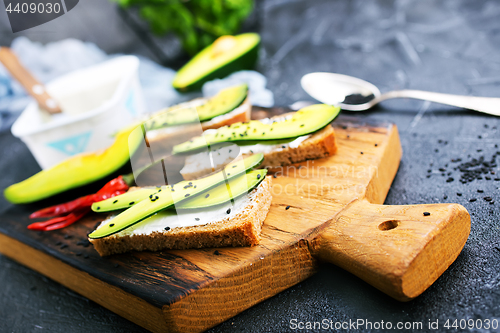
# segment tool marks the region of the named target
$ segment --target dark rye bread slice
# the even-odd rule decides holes
[[[264,153],[264,160],[261,166],[267,168],[271,172],[278,172],[280,167],[287,166],[295,163],[327,157],[336,153],[337,149],[334,130],[331,125],[327,125],[326,127],[310,135],[307,139],[303,141],[296,147],[277,148],[276,150]],[[210,167],[193,167],[188,164],[193,163],[199,163],[200,158],[195,155],[192,157],[187,157],[185,166],[180,172],[185,180],[191,180],[196,179],[216,171],[232,160],[236,156],[228,156],[226,161],[220,161],[214,169]]]
[[[241,209],[234,216],[223,218],[205,225],[173,228],[168,230],[163,229],[144,234],[136,234],[128,235],[123,231],[110,236],[98,239],[89,239],[98,253],[104,256],[132,251],[157,251],[167,249],[181,249],[215,247],[253,246],[259,243],[262,225],[270,209],[272,197],[271,193],[272,177],[266,177],[258,186],[248,194],[249,198]]]

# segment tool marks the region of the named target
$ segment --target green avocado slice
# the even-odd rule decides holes
[[[155,116],[145,122],[145,128],[149,130],[190,123],[207,121],[215,117],[228,113],[241,105],[248,95],[248,88],[247,84],[241,84],[221,90],[218,94],[208,99],[204,104],[196,106],[174,106],[163,111],[158,112]]]
[[[258,50],[260,42],[260,36],[255,33],[246,33],[235,36],[223,36],[219,38],[200,52],[178,71],[172,83],[174,88],[182,92],[200,90],[203,84],[208,81],[218,78],[223,78],[236,71],[246,69],[253,69],[258,57]]]
[[[190,187],[186,187],[177,188],[174,184],[174,190],[167,191],[159,189],[153,196],[134,205],[118,215],[110,221],[87,236],[92,239],[102,238],[116,233],[130,226],[159,211],[170,207],[190,197],[203,192],[225,181],[235,177],[254,167],[262,162],[264,157],[263,154],[255,154],[237,161],[229,164],[221,171],[207,177],[193,181]]]
[[[4,194],[5,198],[12,203],[17,204],[31,203],[65,191],[74,188],[90,183],[109,175],[118,170],[129,161],[130,154],[136,150],[143,139],[142,131],[140,127],[130,127],[118,133],[114,142],[109,148],[97,152],[80,154],[72,157],[51,168],[41,171],[29,178],[23,181],[12,185],[5,189]]]
[[[257,120],[243,123],[237,123],[206,132],[201,136],[196,137],[189,141],[180,144],[173,147],[173,154],[179,154],[192,153],[205,148],[209,145],[215,145],[227,142],[233,142],[237,144],[256,143],[264,141],[290,139],[316,132],[324,127],[334,120],[340,111],[339,107],[322,104],[316,104],[304,108],[296,112],[293,116],[282,121],[278,121],[267,124]]]
[[[247,173],[231,179],[227,182],[222,183],[207,191],[199,194],[190,199],[184,200],[175,206],[176,209],[196,209],[214,206],[227,202],[243,194],[247,193],[260,184],[267,173],[267,169],[248,171]],[[171,185],[155,188],[144,188],[125,193],[121,195],[92,204],[92,210],[96,212],[106,212],[124,209],[136,204],[143,200],[147,199],[156,194],[160,188],[163,191],[171,191]],[[189,181],[184,181],[175,185],[175,188],[182,188],[189,185]]]

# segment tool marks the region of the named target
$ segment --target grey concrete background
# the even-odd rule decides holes
[[[394,122],[399,128],[404,154],[399,170],[385,204],[404,204],[454,202],[464,205],[472,215],[472,230],[465,248],[454,264],[423,295],[408,303],[396,302],[349,273],[326,263],[317,275],[217,326],[210,332],[290,332],[289,320],[307,321],[365,319],[373,321],[422,322],[426,329],[428,321],[439,320],[441,332],[447,319],[500,319],[500,181],[495,181],[500,175],[500,167],[490,167],[497,175],[463,184],[458,181],[463,172],[452,168],[460,164],[451,161],[460,158],[465,162],[482,156],[488,161],[500,151],[500,118],[421,101],[399,100],[386,102],[372,111],[350,115]],[[470,95],[500,97],[500,2],[481,0],[381,0],[377,1],[355,0],[318,1],[314,0],[268,0],[259,2],[258,25],[263,41],[259,70],[266,75],[277,105],[288,105],[299,100],[312,100],[300,87],[300,76],[313,71],[329,71],[357,76],[378,85],[383,90],[409,88]],[[141,328],[34,272],[0,255],[0,332],[142,332]],[[105,1],[84,0],[69,13],[55,21],[14,36],[5,24],[5,14],[0,4],[0,44],[7,45],[13,37],[23,34],[34,40],[45,42],[71,37],[93,42],[108,52],[137,53],[158,59],[123,21],[112,4]],[[10,184],[22,173],[11,165],[19,154],[29,155],[24,146],[5,132],[0,137],[2,155],[0,189]],[[491,195],[494,205],[482,199]],[[500,331],[472,329],[477,332]],[[438,168],[446,168],[444,177]],[[3,210],[9,206],[2,200]],[[447,177],[453,177],[454,181],[446,182]]]

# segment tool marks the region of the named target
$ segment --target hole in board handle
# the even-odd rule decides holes
[[[377,227],[381,230],[384,231],[390,230],[395,228],[399,225],[399,221],[395,220],[391,220],[383,222]]]

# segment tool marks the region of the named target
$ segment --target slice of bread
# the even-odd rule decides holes
[[[251,146],[245,146],[239,147],[243,156],[253,153],[260,152],[264,152],[264,160],[261,166],[267,168],[271,172],[276,172],[281,167],[305,161],[327,157],[336,153],[337,148],[333,126],[329,125],[312,134],[298,138],[288,144],[264,145],[256,145],[255,152]],[[233,160],[239,154],[237,149],[229,147],[224,147],[222,154],[215,149],[212,153],[212,158],[209,157],[207,152],[191,155],[186,157],[185,165],[180,172],[185,180],[193,180],[219,170],[225,165]],[[276,117],[271,119],[277,119]]]
[[[114,235],[98,239],[89,239],[98,253],[103,256],[134,251],[157,251],[167,249],[185,249],[194,248],[240,246],[252,246],[259,243],[262,225],[270,208],[272,197],[271,193],[272,177],[266,177],[253,191],[234,200],[234,205],[230,203],[203,210],[194,210],[187,213],[181,212],[173,218],[174,213],[164,213],[167,218],[162,219],[158,217],[140,222]],[[175,225],[187,224],[202,216],[206,218],[204,225],[180,226]]]
[[[191,124],[162,128],[148,131],[146,137],[152,150],[153,155],[163,156],[169,153],[174,145],[181,143],[195,136],[199,135],[204,131],[210,129],[215,129],[224,126],[230,125],[234,123],[249,121],[251,116],[251,111],[252,107],[248,95],[247,97],[240,106],[229,112],[199,124]],[[179,105],[179,107],[186,107],[199,105],[206,99],[198,99]]]

